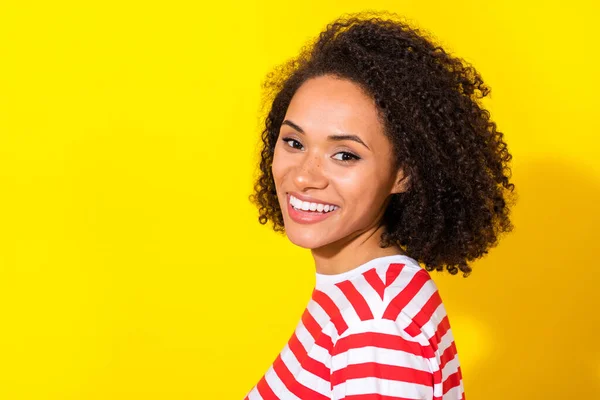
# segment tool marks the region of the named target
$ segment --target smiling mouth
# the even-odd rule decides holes
[[[339,206],[321,203],[305,202],[287,193],[287,213],[291,220],[299,224],[310,224],[317,223],[329,218],[332,215],[337,215],[337,211]]]
[[[292,195],[289,195],[289,202],[291,206],[294,210],[312,213],[325,214],[337,210],[339,206],[329,204],[303,201],[297,198]]]

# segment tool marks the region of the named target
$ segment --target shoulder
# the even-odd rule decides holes
[[[423,269],[415,260],[409,257],[404,257],[392,262],[378,267],[366,272],[363,279],[356,282],[357,286],[364,292],[370,294],[370,298],[375,298],[375,301],[379,300],[381,304],[378,317],[388,320],[396,320],[401,313],[412,317],[435,296],[439,295],[437,286],[427,270]],[[373,295],[374,290],[377,295]]]
[[[313,307],[324,318],[328,317],[335,326],[334,336],[342,335],[346,330],[358,324],[362,326],[365,321],[380,319],[397,323],[403,329],[409,327],[411,333],[416,334],[415,328],[420,328],[425,325],[432,315],[439,316],[443,309],[439,307],[441,303],[437,287],[427,271],[420,266],[416,261],[408,257],[395,257],[391,262],[381,263],[348,280],[316,287],[311,298],[315,303]]]
[[[360,277],[344,284],[349,286],[351,283],[372,312],[371,318],[354,319],[352,324],[348,325],[349,333],[355,330],[367,329],[371,326],[382,327],[387,327],[398,332],[407,333],[417,340],[430,339],[438,325],[448,319],[446,313],[438,287],[430,274],[415,261],[408,257],[404,260],[390,263],[367,271]],[[425,337],[415,338],[422,335]]]
[[[402,258],[395,258],[393,262],[380,263],[349,279],[334,283],[329,283],[322,285],[317,285],[312,296],[315,301],[333,317],[332,313],[344,315],[347,324],[380,317],[384,309],[387,295],[391,287],[396,287],[407,284],[416,273],[426,274],[415,261],[407,257],[406,261]]]

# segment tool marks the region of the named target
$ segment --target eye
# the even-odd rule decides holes
[[[302,144],[298,141],[294,139],[290,138],[283,138],[282,141],[286,143],[287,143],[287,145],[293,148],[300,150],[303,148]]]
[[[352,153],[348,152],[338,152],[332,157],[335,159],[344,162],[348,162],[356,160],[360,160],[360,157]],[[341,157],[339,158],[335,158],[339,155],[341,155]]]

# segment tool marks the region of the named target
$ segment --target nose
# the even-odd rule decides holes
[[[328,181],[324,173],[323,166],[323,162],[317,154],[306,154],[303,158],[301,163],[297,168],[293,179],[298,190],[305,191],[308,189],[322,189],[326,187]]]

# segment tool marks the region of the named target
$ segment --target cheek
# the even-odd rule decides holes
[[[362,202],[369,202],[371,198],[377,196],[377,194],[381,192],[381,183],[379,175],[373,169],[359,168],[355,168],[351,170],[347,170],[340,174],[335,174],[335,178],[336,186],[341,194],[349,199]]]
[[[373,171],[357,170],[336,176],[335,181],[335,185],[347,208],[355,218],[361,220],[365,218],[370,219],[379,212],[382,205],[386,198],[386,187],[380,176]]]
[[[274,152],[272,165],[271,170],[273,177],[276,183],[281,179],[284,174],[285,167],[284,162],[285,161],[281,154],[281,150],[276,147]]]
[[[293,162],[294,160],[286,150],[278,147],[276,147],[274,152],[272,165],[271,167],[271,171],[276,188],[279,192],[281,186],[285,186],[284,183],[289,173],[293,168]]]

